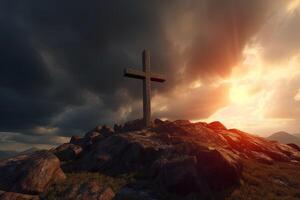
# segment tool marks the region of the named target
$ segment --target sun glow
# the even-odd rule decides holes
[[[240,104],[240,105],[246,103],[247,103],[248,99],[249,99],[249,95],[246,90],[243,86],[233,86],[230,90],[230,99],[233,103]]]
[[[291,1],[290,1],[289,5],[288,3],[286,9],[289,13],[293,13],[300,5],[300,0],[293,0]]]
[[[276,97],[276,93],[283,84],[288,84],[291,79],[296,76],[299,76],[300,70],[299,64],[300,56],[295,56],[291,58],[285,63],[285,67],[271,65],[262,59],[264,49],[255,45],[253,46],[247,46],[244,50],[243,54],[244,58],[240,64],[233,68],[231,76],[226,80],[223,81],[230,84],[229,97],[231,103],[216,112],[206,120],[209,121],[221,121],[229,127],[233,127],[250,132],[261,134],[265,134],[269,132],[273,132],[281,128],[286,126],[287,123],[291,123],[291,119],[281,119],[269,117],[267,113],[274,108],[272,103]],[[300,91],[294,93],[294,101],[300,99]]]

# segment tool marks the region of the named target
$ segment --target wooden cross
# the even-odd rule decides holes
[[[143,60],[143,71],[141,71],[134,69],[130,68],[126,68],[124,71],[124,76],[132,78],[141,79],[143,80],[143,119],[145,127],[150,127],[151,125],[151,105],[150,101],[151,95],[151,81],[159,82],[163,82],[165,81],[164,76],[160,74],[152,73],[150,69],[151,65],[150,60],[150,51],[146,49],[147,50],[144,50],[142,54]]]

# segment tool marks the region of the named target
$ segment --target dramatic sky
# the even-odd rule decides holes
[[[0,150],[22,150],[33,146],[41,148],[46,148],[67,141],[69,136],[83,133],[99,124],[111,125],[142,117],[142,86],[141,81],[123,77],[123,68],[130,67],[142,68],[141,52],[145,47],[152,50],[152,70],[166,75],[167,83],[153,83],[152,104],[153,116],[165,119],[188,119],[194,121],[222,121],[227,127],[239,129],[264,136],[274,132],[283,130],[292,133],[300,133],[300,0],[175,0],[171,1],[153,0],[106,0],[72,1],[50,0],[37,1],[31,0],[0,0]]]

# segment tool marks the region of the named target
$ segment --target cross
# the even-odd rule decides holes
[[[143,80],[143,119],[145,127],[150,127],[151,125],[151,105],[150,101],[151,95],[151,81],[159,82],[163,82],[165,81],[164,76],[160,74],[152,73],[150,69],[151,65],[150,60],[150,52],[148,49],[144,50],[142,54],[143,62],[143,71],[141,71],[134,69],[130,68],[126,68],[124,71],[124,76],[132,78],[141,79]]]

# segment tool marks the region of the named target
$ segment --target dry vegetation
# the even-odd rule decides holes
[[[58,183],[50,187],[43,198],[43,199],[48,200],[65,200],[65,198],[61,198],[62,194],[66,193],[69,190],[76,185],[79,186],[92,181],[97,181],[97,182],[105,187],[109,187],[113,189],[114,192],[116,192],[122,187],[133,180],[133,175],[122,175],[117,177],[113,177],[98,173],[82,172],[80,173],[68,173],[66,174],[67,178],[64,182]]]
[[[261,200],[259,199],[268,200],[293,200],[300,199],[300,164],[284,163],[279,163],[272,165],[268,165],[262,164],[255,162],[249,161],[245,161],[242,181],[241,185],[233,190],[233,192],[225,199],[230,200]]]
[[[279,163],[272,165],[261,164],[256,162],[245,160],[244,165],[243,177],[241,181],[241,185],[227,190],[227,191],[220,193],[211,193],[204,196],[194,195],[193,194],[184,198],[180,197],[161,191],[160,197],[165,200],[170,199],[174,200],[181,199],[191,200],[208,199],[244,200],[295,200],[300,199],[300,164],[284,163]],[[113,177],[98,173],[68,173],[66,182],[54,185],[49,189],[44,199],[49,200],[59,199],[57,196],[67,190],[75,184],[75,183],[80,185],[92,180],[96,180],[100,183],[110,187],[116,192],[128,183],[134,181],[134,175],[124,175],[117,177]]]

